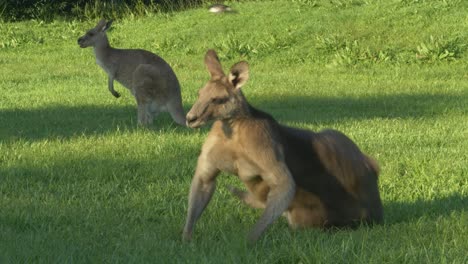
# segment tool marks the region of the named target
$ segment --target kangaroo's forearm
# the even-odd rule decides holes
[[[215,189],[215,180],[203,182],[199,177],[195,176],[192,182],[191,188],[189,196],[189,201],[187,219],[184,229],[184,233],[183,235],[185,240],[190,240],[195,224],[198,219],[199,218],[209,202],[210,201]]]
[[[285,174],[287,178],[284,182],[275,186],[270,189],[268,196],[265,210],[260,218],[255,225],[253,229],[249,234],[248,239],[251,242],[255,242],[267,228],[270,225],[285,212],[288,208],[294,197],[296,188],[295,184],[289,174]]]
[[[113,79],[113,78],[109,76],[108,79],[108,89],[114,97],[119,98],[120,96],[120,94],[116,91],[114,90]]]

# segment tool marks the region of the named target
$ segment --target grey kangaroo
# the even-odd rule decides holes
[[[131,91],[137,102],[138,114],[138,123],[142,125],[150,125],[160,111],[168,111],[176,123],[185,126],[185,116],[182,104],[180,86],[177,78],[174,72],[168,64],[160,57],[148,51],[139,49],[117,49],[110,46],[106,33],[106,31],[110,28],[112,21],[100,20],[96,26],[88,31],[78,39],[78,43],[81,48],[93,47],[96,59],[96,63],[104,69],[108,76],[108,88],[112,95],[117,98],[121,95],[114,90],[114,79]]]
[[[205,57],[205,62],[212,79],[201,89],[197,100],[187,115],[187,125],[192,128],[199,127],[210,121],[214,122],[201,151],[190,189],[187,218],[183,234],[185,240],[191,239],[195,224],[209,202],[215,189],[216,179],[221,170],[237,175],[246,187],[247,192],[230,186],[230,191],[243,202],[255,208],[264,209],[263,213],[248,236],[250,242],[256,241],[267,228],[271,224],[282,215],[286,217],[291,228],[320,227],[354,227],[361,223],[379,223],[383,221],[383,211],[378,188],[378,165],[373,159],[366,155],[345,135],[335,130],[326,130],[316,133],[309,131],[280,125],[274,118],[250,105],[240,90],[249,78],[247,62],[240,62],[234,65],[226,77],[215,51],[209,50]]]

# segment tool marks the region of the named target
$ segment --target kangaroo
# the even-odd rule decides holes
[[[322,228],[339,227],[355,227],[361,223],[381,223],[383,219],[383,211],[378,188],[379,167],[373,159],[366,155],[345,135],[335,130],[325,130],[317,133],[310,131],[281,125],[271,116],[255,108],[248,103],[241,90],[249,77],[248,63],[242,61],[232,66],[226,77],[215,51],[210,49],[205,55],[205,63],[211,76],[207,84],[200,89],[198,98],[186,117],[188,127],[197,128],[210,121],[214,122],[198,158],[197,166],[190,188],[187,218],[183,233],[183,240],[190,240],[196,223],[213,195],[216,178],[221,171],[236,174],[246,187],[247,192],[230,186],[231,193],[251,207],[265,210],[247,237],[250,242],[256,241],[277,218],[284,215],[292,229],[314,227]]]
[[[162,111],[168,111],[175,122],[181,125],[185,126],[185,115],[182,105],[180,87],[178,80],[174,72],[168,64],[160,57],[148,51],[139,49],[116,49],[111,47],[108,40],[106,32],[111,27],[112,21],[100,20],[96,26],[88,31],[78,39],[78,43],[81,48],[93,47],[97,64],[108,74],[108,89],[114,97],[119,98],[120,94],[114,90],[114,79],[131,91],[137,102],[138,116],[138,123],[141,125],[147,125],[151,124],[154,118]]]

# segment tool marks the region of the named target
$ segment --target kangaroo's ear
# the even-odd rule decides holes
[[[96,27],[97,30],[103,32],[107,31],[110,27],[113,21],[112,20],[106,21],[105,19],[101,19],[98,23]]]
[[[207,68],[210,73],[212,79],[217,79],[222,77],[225,76],[224,72],[223,72],[221,64],[217,55],[215,51],[211,49],[209,50],[208,50],[205,56],[205,64]]]
[[[111,26],[113,22],[113,20],[110,20],[106,22],[104,28],[103,26],[102,31],[107,31]]]
[[[247,81],[249,78],[249,67],[247,62],[243,61],[241,61],[232,66],[229,75],[229,82],[237,89],[241,88]]]
[[[106,26],[106,22],[107,23],[105,19],[101,19],[97,24],[95,28],[95,29],[99,31],[103,31]]]

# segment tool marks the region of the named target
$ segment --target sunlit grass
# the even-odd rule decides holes
[[[129,92],[116,85],[123,97],[116,99],[107,91],[105,73],[95,64],[92,49],[79,49],[76,39],[97,21],[76,22],[72,21],[2,23],[0,27],[0,149],[0,263],[37,262],[95,262],[222,263],[467,263],[468,203],[468,83],[466,2],[459,1],[256,1],[230,4],[240,13],[231,15],[211,15],[203,8],[168,14],[153,14],[140,18],[128,17],[115,21],[109,36],[112,45],[124,48],[143,48],[158,53],[172,65],[181,83],[184,106],[187,111],[195,100],[197,91],[209,78],[202,59],[208,47],[217,49],[225,69],[244,58],[250,63],[251,78],[243,91],[252,104],[271,113],[282,123],[312,129],[335,128],[349,135],[364,151],[378,160],[381,167],[380,186],[385,215],[385,225],[334,232],[311,230],[296,232],[289,230],[284,219],[277,221],[254,247],[246,245],[245,236],[259,215],[258,211],[247,208],[231,196],[225,188],[229,183],[241,186],[237,178],[222,174],[214,198],[198,223],[192,243],[182,243],[180,237],[185,218],[188,191],[199,151],[208,129],[192,130],[175,125],[167,114],[162,114],[150,129],[137,128],[135,103]]]

